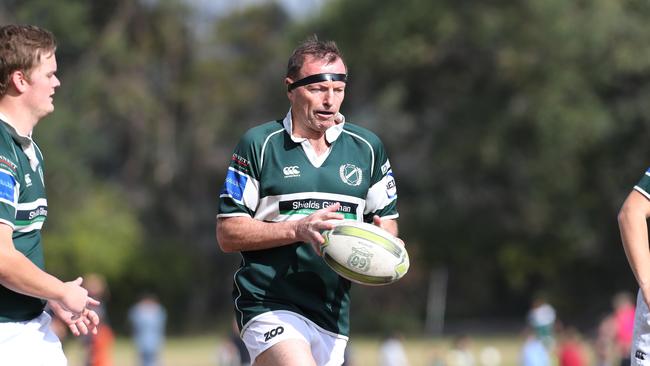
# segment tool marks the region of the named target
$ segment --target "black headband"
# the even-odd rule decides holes
[[[347,74],[325,73],[317,74],[308,76],[295,82],[288,85],[288,91],[291,91],[297,87],[304,86],[309,84],[327,81],[340,81],[347,82]]]

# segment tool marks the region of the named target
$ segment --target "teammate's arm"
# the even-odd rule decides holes
[[[622,206],[618,215],[618,222],[623,246],[630,266],[634,274],[642,292],[646,303],[650,305],[650,251],[648,237],[647,218],[650,217],[650,201],[644,195],[634,189],[628,196]]]
[[[344,218],[342,214],[335,212],[341,207],[338,203],[317,211],[299,220],[273,223],[260,221],[247,216],[225,217],[218,218],[216,234],[220,248],[225,252],[248,251],[266,249],[300,242],[311,243],[318,253],[318,245],[322,244],[324,240],[320,232],[334,228],[334,224],[327,220],[340,220]]]
[[[82,314],[89,300],[86,290],[80,286],[81,279],[69,282],[63,282],[51,275],[43,271],[15,248],[12,238],[13,229],[8,225],[0,223],[0,284],[13,291],[34,297],[58,302],[65,308],[75,314]]]

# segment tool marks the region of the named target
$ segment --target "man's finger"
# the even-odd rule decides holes
[[[340,208],[341,204],[338,202],[335,203],[324,208],[322,210],[326,212],[334,212],[338,210]]]
[[[70,331],[72,332],[74,336],[79,336],[80,334],[80,333],[76,325],[76,324],[72,323],[74,324],[70,324],[69,327]]]
[[[82,321],[78,322],[77,321],[76,325],[80,332],[85,335],[88,334],[88,328],[84,322]]]
[[[91,305],[96,306],[100,305],[101,302],[89,296],[88,297],[87,303],[86,307],[87,306]]]

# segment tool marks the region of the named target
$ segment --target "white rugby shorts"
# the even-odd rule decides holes
[[[67,360],[63,352],[62,346],[58,338],[50,328],[51,318],[49,314],[43,312],[41,315],[29,321],[0,323],[0,365],[14,366],[67,366]]]
[[[344,355],[348,337],[336,334],[323,329],[308,319],[298,314],[288,311],[273,311],[259,315],[246,324],[242,332],[242,338],[248,350],[252,364],[260,354],[274,345],[284,340],[295,339],[301,340],[310,345],[313,358],[318,366],[340,366],[344,361]]]
[[[642,294],[641,290],[638,291],[636,304],[634,326],[634,333],[631,348],[631,353],[630,357],[631,361],[630,366],[650,366],[650,312]]]

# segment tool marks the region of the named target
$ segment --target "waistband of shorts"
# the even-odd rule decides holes
[[[304,315],[287,310],[273,310],[255,316],[243,326],[240,335],[240,338],[251,323],[258,319],[269,315],[278,314],[287,314],[295,316],[305,321],[315,328],[319,331],[328,335],[336,338],[341,339],[348,341],[350,337],[332,332],[325,329],[321,327],[311,320],[304,316]]]

